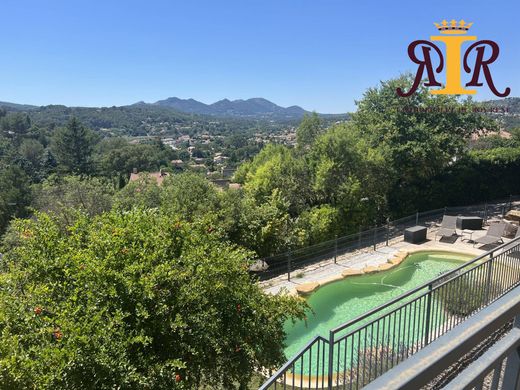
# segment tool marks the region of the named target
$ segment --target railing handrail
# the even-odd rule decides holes
[[[364,234],[372,233],[376,230],[386,228],[386,224],[384,225],[378,225],[362,231],[348,234],[327,240],[322,241],[314,244],[299,248],[296,248],[292,250],[279,253],[272,255],[259,258],[259,260],[269,260],[274,258],[287,256],[290,252],[293,255],[300,251],[304,252],[310,249],[316,248],[330,244],[340,240],[357,237]],[[431,210],[420,212],[413,214],[394,220],[387,222],[390,224],[396,224],[407,219],[414,218],[416,217],[416,215],[422,216],[422,215],[439,213],[443,212],[446,208],[441,208],[439,209]],[[478,207],[476,206],[470,206],[459,206],[462,207]],[[284,261],[281,258],[280,261]]]
[[[458,280],[465,280],[467,275],[480,274],[481,270],[485,270],[491,276],[490,270],[495,269],[496,265],[501,263],[500,259],[513,258],[509,257],[511,253],[519,251],[520,247],[520,237],[517,237],[492,249],[449,271],[432,279],[429,281],[404,293],[385,303],[329,331],[328,339],[322,336],[316,336],[293,356],[272,376],[263,385],[259,390],[265,390],[280,380],[284,381],[291,377],[286,374],[295,371],[295,367],[300,367],[300,381],[304,380],[303,377],[303,360],[308,353],[309,365],[310,369],[312,349],[317,345],[318,351],[318,357],[320,352],[320,341],[323,341],[322,348],[323,354],[321,359],[325,359],[326,349],[328,349],[328,368],[323,367],[321,376],[316,376],[316,382],[325,375],[326,380],[329,385],[334,383],[333,375],[339,375],[334,373],[333,362],[335,358],[334,353],[337,347],[341,352],[341,342],[343,342],[345,350],[345,360],[346,358],[346,347],[347,341],[354,349],[355,338],[357,333],[359,340],[363,331],[366,345],[367,329],[377,324],[377,328],[376,334],[379,334],[379,325],[381,320],[383,320],[383,327],[386,317],[391,318],[394,314],[394,327],[397,316],[397,312],[399,312],[399,317],[398,324],[401,320],[401,314],[408,306],[410,311],[413,303],[415,311],[415,303],[419,302],[419,308],[427,302],[426,310],[425,314],[418,314],[418,321],[422,321],[421,327],[424,327],[424,335],[418,335],[419,339],[424,336],[424,345],[417,347],[420,349],[429,344],[430,336],[434,339],[438,337],[437,333],[431,336],[429,326],[430,322],[435,326],[434,320],[436,315],[430,316],[430,302],[432,297],[439,291],[447,291],[446,287],[451,285]],[[465,319],[472,315],[477,311],[489,306],[494,300],[503,295],[518,287],[520,283],[520,279],[517,276],[510,284],[505,285],[498,295],[493,291],[494,298],[489,298],[489,292],[486,292],[486,301],[479,308],[465,314]],[[337,333],[355,325],[355,329],[350,329],[338,338]],[[318,375],[320,363],[317,363],[316,375]],[[325,360],[322,360],[321,365],[325,365]],[[410,330],[408,329],[408,338],[410,335]],[[392,348],[394,348],[394,341],[392,341]],[[350,356],[354,356],[353,349]],[[401,336],[398,335],[398,344]],[[435,306],[437,312],[439,306]],[[401,332],[399,324],[399,335]],[[376,349],[378,342],[376,338]],[[340,364],[338,359],[338,370]],[[412,296],[412,299],[405,299]],[[372,347],[372,340],[369,345]],[[365,380],[364,373],[363,375],[363,381]],[[294,375],[291,380],[294,382]],[[403,330],[403,339],[405,334]],[[309,370],[309,379],[311,374]],[[368,322],[364,321],[368,318]]]
[[[466,210],[487,214],[488,207],[492,209],[501,205],[502,209],[509,203],[510,207],[513,202],[519,199],[519,195],[512,195],[508,198],[497,199],[489,202],[484,202],[476,204],[464,206],[452,206],[419,212],[387,222],[383,224],[372,227],[362,231],[352,233],[323,241],[303,247],[293,249],[267,256],[257,258],[257,260],[267,262],[275,265],[287,263],[287,256],[293,257],[293,264],[297,257],[304,257],[308,256],[308,252],[314,249],[326,250],[328,249],[332,250],[339,242],[351,239],[361,239],[361,237],[366,236],[383,229],[401,224],[411,220],[452,212],[460,213],[461,211]]]
[[[444,286],[456,279],[470,273],[475,267],[470,268],[461,273],[450,278],[430,288],[437,280],[444,279],[452,273],[462,269],[464,267],[459,267],[451,272],[447,272],[432,280],[426,283],[422,286],[422,289],[428,287],[428,290],[417,296],[413,300],[404,302],[390,311],[384,313],[384,316],[388,316],[400,310],[404,307],[415,301],[419,301],[426,296],[433,293],[435,290],[439,290]],[[361,324],[344,335],[333,340],[335,344],[347,338],[366,327],[366,324]],[[354,322],[346,327],[354,325],[355,322],[361,321],[367,317],[362,315],[352,320]],[[483,258],[476,258],[464,264],[465,265],[470,265]],[[510,244],[520,240],[520,238],[516,238],[503,245]],[[397,301],[399,297],[404,298],[410,295],[405,293],[395,298]],[[383,316],[374,318],[374,323],[375,322]],[[494,257],[491,256],[486,262],[491,261]],[[498,251],[499,246],[492,251],[491,252]],[[330,331],[334,333],[337,328],[335,328]],[[391,306],[393,302],[389,301],[389,306]],[[335,333],[345,329],[346,328],[342,328]],[[379,306],[385,306],[381,310],[385,308],[386,304]],[[481,256],[486,256],[486,253]],[[421,287],[418,287],[419,291]],[[341,327],[346,324],[342,324]],[[413,295],[412,291],[411,295]]]
[[[426,384],[467,353],[476,345],[513,318],[518,315],[520,307],[520,296],[517,291],[513,290],[504,295],[458,326],[423,348],[396,367],[391,369],[364,387],[367,390],[374,390],[382,388],[420,388]]]
[[[443,390],[449,390],[474,388],[478,388],[478,382],[483,381],[488,374],[499,361],[503,362],[512,352],[520,346],[520,329],[516,326],[503,338],[490,348],[490,350],[480,357],[449,383]],[[508,387],[502,379],[502,389],[508,389],[515,386]],[[518,382],[518,379],[512,378],[507,378],[510,380]],[[507,368],[506,366],[504,374],[507,375]],[[505,364],[510,364],[510,361]]]
[[[421,285],[401,294],[389,301],[376,307],[365,313],[335,328],[331,329],[331,332],[335,334],[356,323],[365,319],[404,299],[440,280],[444,279],[449,276],[481,260],[487,256],[492,255],[507,245],[510,245],[514,243],[520,243],[520,236],[512,240],[486,252],[467,262]]]
[[[266,389],[270,386],[291,366],[302,356],[304,355],[307,350],[313,346],[316,342],[320,340],[326,344],[329,344],[329,341],[323,337],[319,335],[317,335],[303,347],[290,359],[267,380],[258,390],[262,390]]]

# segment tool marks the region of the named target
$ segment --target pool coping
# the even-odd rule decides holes
[[[474,248],[468,248],[465,250],[449,250],[445,247],[440,245],[432,245],[425,248],[417,248],[414,244],[400,249],[396,252],[384,263],[374,266],[365,266],[363,269],[350,267],[345,269],[341,273],[324,278],[308,282],[295,286],[288,290],[288,294],[295,296],[306,297],[315,292],[320,288],[331,283],[339,281],[349,277],[357,276],[384,271],[394,268],[403,262],[409,255],[424,252],[446,252],[450,253],[476,257],[482,254],[484,251]],[[470,262],[472,259],[468,259]]]

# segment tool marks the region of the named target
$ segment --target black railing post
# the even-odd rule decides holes
[[[502,219],[506,218],[505,217],[505,212],[506,206],[504,205],[502,205],[501,211]]]
[[[484,223],[487,224],[487,219],[488,215],[487,208],[487,202],[485,203],[484,214]]]
[[[509,212],[512,208],[512,194],[510,194],[509,201],[509,206],[508,210]]]
[[[333,363],[334,356],[333,352],[334,346],[334,334],[331,330],[329,333],[329,349],[328,370],[328,375],[327,388],[330,390],[334,389],[333,388]]]
[[[417,210],[416,214],[416,218],[415,225],[417,226],[418,225],[419,217],[419,213]]]
[[[488,304],[490,300],[491,284],[492,279],[493,263],[493,251],[490,255],[489,266],[487,273],[486,288],[485,303]]]
[[[386,246],[390,245],[389,244],[389,235],[390,225],[389,218],[387,218],[386,231]]]
[[[425,332],[424,339],[425,345],[428,345],[430,341],[430,318],[431,314],[432,298],[433,293],[432,290],[433,287],[431,283],[428,286],[427,304],[426,311],[425,328]]]
[[[291,275],[291,266],[292,258],[291,260],[292,254],[292,253],[293,252],[289,251],[287,256],[288,256],[287,260],[287,265],[288,281],[290,281]]]
[[[360,225],[358,235],[358,249],[362,248],[361,247],[361,237],[362,229]]]
[[[334,242],[334,264],[338,263],[337,262],[337,255],[338,249],[337,251],[338,238],[336,234]]]

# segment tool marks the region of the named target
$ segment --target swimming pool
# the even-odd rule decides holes
[[[320,335],[327,338],[330,330],[365,313],[371,309],[389,301],[393,298],[440,275],[458,266],[463,262],[470,260],[475,256],[442,251],[427,251],[411,254],[400,264],[392,269],[371,274],[350,277],[321,287],[306,299],[311,309],[307,314],[307,321],[287,322],[285,328],[287,334],[285,353],[287,358],[291,358],[315,336]]]

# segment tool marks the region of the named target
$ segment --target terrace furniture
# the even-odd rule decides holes
[[[415,244],[420,243],[426,241],[427,228],[423,226],[416,226],[405,229],[404,234],[404,241],[410,243]]]
[[[510,237],[514,236],[515,232],[516,230],[517,232],[517,226],[512,223],[509,222],[504,220],[504,221],[506,224],[506,226],[504,234],[505,237]]]
[[[456,222],[456,228],[460,230],[466,230],[464,229],[475,230],[481,230],[482,228],[483,223],[483,219],[479,217],[469,216],[458,216]]]
[[[437,232],[435,236],[450,237],[457,234],[456,229],[457,217],[455,216],[444,215],[442,221],[441,226]]]
[[[502,253],[511,249],[512,248],[520,245],[520,241],[515,241],[517,242],[510,243],[506,245],[502,248]],[[520,249],[516,249],[518,250],[510,251],[509,256],[520,259]],[[520,227],[518,227],[515,237],[512,239],[514,240],[520,237]]]
[[[511,210],[506,213],[505,218],[512,221],[517,221],[515,222],[520,223],[520,210]]]
[[[499,223],[491,224],[488,230],[484,236],[474,240],[474,246],[476,243],[487,244],[491,244],[498,243],[500,240],[503,244],[502,236],[504,233],[506,225],[503,221]]]
[[[472,233],[473,235],[474,231],[469,229],[464,229],[463,231],[462,229],[462,234],[461,241],[464,241],[465,239],[469,242],[473,241],[472,240]]]

